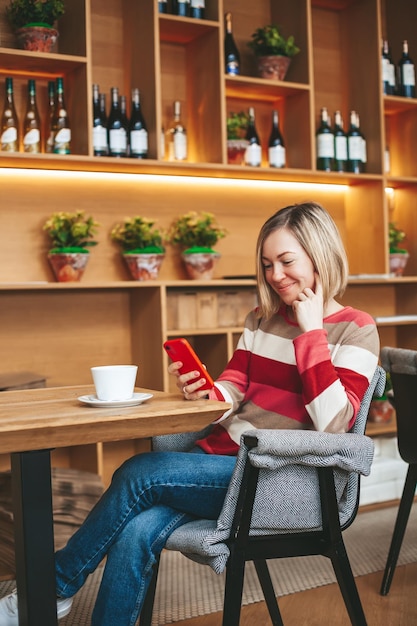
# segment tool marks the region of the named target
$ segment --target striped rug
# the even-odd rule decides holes
[[[153,626],[163,626],[182,620],[222,610],[224,575],[218,576],[209,567],[198,565],[176,552],[164,551],[162,557],[154,613]],[[390,543],[397,510],[395,507],[375,511],[360,513],[351,527],[345,531],[344,538],[354,575],[359,576],[383,570]],[[336,582],[330,562],[325,557],[316,556],[277,560],[268,562],[277,595],[284,595]],[[74,604],[71,613],[59,622],[60,626],[89,626],[92,609],[103,570],[99,568],[90,578],[74,599]],[[417,503],[412,509],[400,555],[399,565],[417,561]],[[243,603],[248,604],[260,601],[263,597],[252,564],[247,565]],[[13,587],[13,581],[0,584],[1,597]]]

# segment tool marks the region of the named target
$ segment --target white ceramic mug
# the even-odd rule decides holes
[[[133,396],[138,366],[134,365],[109,365],[107,366],[101,366],[91,367],[91,371],[96,391],[97,399],[104,401],[119,401],[131,399]]]

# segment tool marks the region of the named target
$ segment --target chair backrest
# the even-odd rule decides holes
[[[408,463],[417,463],[417,415],[416,400],[417,378],[417,351],[391,347],[383,347],[381,351],[381,363],[385,370],[390,373],[394,396],[394,403],[396,412],[397,420],[398,449],[402,459]]]

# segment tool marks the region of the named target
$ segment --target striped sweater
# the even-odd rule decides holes
[[[347,306],[324,319],[324,328],[302,333],[298,325],[287,318],[285,306],[269,320],[257,319],[254,310],[247,316],[243,333],[232,358],[208,395],[212,399],[221,399],[232,403],[232,408],[218,420],[209,436],[197,442],[207,453],[236,455],[242,433],[252,428],[291,429],[306,429],[339,433],[346,432],[352,427],[363,396],[376,369],[379,352],[379,338],[373,318],[366,313]]]

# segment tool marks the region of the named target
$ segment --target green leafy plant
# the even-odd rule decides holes
[[[163,243],[164,237],[163,233],[155,227],[155,222],[145,217],[136,216],[132,218],[125,218],[124,222],[116,224],[111,231],[110,235],[112,240],[116,242],[121,247],[124,252],[131,253],[164,253],[164,247]]]
[[[227,234],[227,231],[220,226],[212,213],[204,212],[199,213],[192,211],[176,218],[171,225],[168,234],[168,241],[172,244],[187,252],[208,251],[213,252],[212,247],[222,238]]]
[[[17,30],[23,26],[32,25],[42,25],[52,27],[57,19],[65,13],[65,6],[63,0],[10,0],[5,10],[7,18],[13,30]]]
[[[394,222],[389,222],[389,253],[408,253],[407,249],[399,246],[399,244],[407,237],[404,231],[396,226]]]
[[[230,112],[227,118],[227,140],[235,140],[244,139],[246,135],[247,128],[249,117],[247,113],[243,111],[237,112],[239,113]]]
[[[247,44],[254,52],[258,56],[280,55],[289,57],[293,57],[300,52],[299,47],[295,45],[294,36],[291,36],[287,38],[283,37],[278,26],[271,24],[256,29],[252,35],[252,40]]]
[[[59,252],[71,252],[75,251],[82,252],[88,252],[87,247],[96,246],[98,242],[94,240],[99,224],[91,217],[86,218],[83,211],[78,211],[74,213],[64,212],[58,212],[51,215],[45,223],[43,228],[47,233],[51,240],[52,248],[50,252],[54,253]]]

